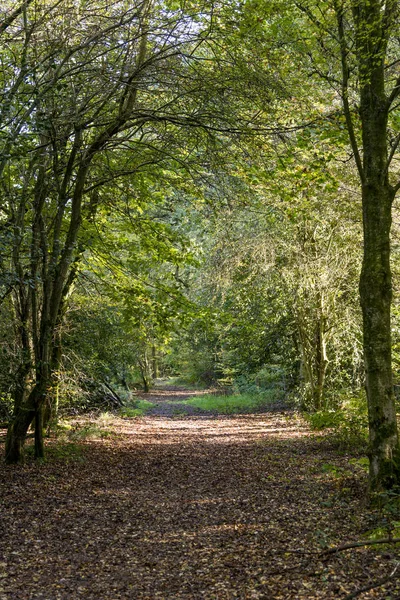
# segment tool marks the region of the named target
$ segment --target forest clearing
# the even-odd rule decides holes
[[[121,417],[110,415],[71,419],[69,437],[47,440],[47,463],[34,463],[32,458],[18,468],[0,465],[1,556],[0,563],[0,600],[61,600],[70,598],[143,600],[168,599],[246,600],[255,599],[395,599],[400,597],[400,582],[390,575],[399,563],[395,545],[361,547],[330,554],[326,552],[345,543],[364,541],[386,536],[387,515],[371,510],[364,501],[368,474],[359,462],[359,454],[340,453],[328,436],[317,438],[297,414],[279,409],[259,414]],[[166,392],[161,401],[159,392],[146,397],[159,407],[164,401],[169,407],[195,392]]]

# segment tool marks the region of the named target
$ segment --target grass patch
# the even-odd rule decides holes
[[[223,414],[248,413],[260,410],[270,404],[272,399],[270,394],[245,394],[226,396],[211,395],[207,394],[198,396],[182,401],[182,404],[196,407],[205,411],[215,412]]]
[[[77,440],[75,441],[90,439],[97,439],[102,438],[113,437],[116,435],[112,430],[106,429],[95,423],[89,423],[81,427],[75,428],[68,432],[68,437],[72,440]]]
[[[72,442],[68,443],[58,443],[55,445],[46,446],[46,460],[61,460],[67,462],[84,462],[83,450],[82,446],[76,443]]]
[[[150,409],[153,405],[152,403],[146,400],[139,399],[125,406],[121,409],[120,414],[122,417],[126,417],[130,418],[135,417],[140,417],[145,415],[148,409]]]
[[[77,443],[63,440],[64,441],[58,441],[54,444],[45,445],[45,459],[35,459],[39,462],[50,462],[54,461],[71,462],[84,462],[85,459],[83,447]],[[28,445],[25,449],[25,456],[30,459],[34,459],[34,445]]]

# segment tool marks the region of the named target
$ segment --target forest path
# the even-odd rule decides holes
[[[187,416],[203,416],[210,415],[210,411],[205,411],[197,407],[189,405],[183,403],[183,401],[196,396],[201,396],[214,390],[190,390],[182,386],[169,385],[162,383],[148,393],[138,392],[134,397],[140,398],[152,403],[153,407],[145,411],[147,415],[163,417],[175,417],[184,414]]]
[[[224,389],[219,389],[189,390],[183,386],[169,385],[162,382],[148,393],[141,392],[135,393],[135,398],[143,399],[154,405],[145,411],[146,415],[162,417],[197,416],[218,416],[218,410],[206,410],[197,406],[183,403],[186,400],[198,396],[211,395],[219,396],[224,395]],[[289,406],[283,401],[276,401],[272,404],[260,404],[256,412],[264,413],[267,411],[272,412],[285,410]]]
[[[179,418],[147,417],[137,419],[115,418],[97,423],[93,437],[74,444],[48,440],[49,462],[41,464],[28,463],[20,468],[0,465],[0,600],[75,600],[81,598],[93,600],[164,600],[343,599],[352,591],[393,571],[394,550],[365,548],[324,556],[302,552],[320,552],[329,545],[360,538],[372,522],[362,499],[365,492],[365,473],[355,464],[349,464],[347,456],[340,456],[325,442],[312,437],[302,422],[293,414],[275,413],[253,415]],[[361,594],[357,598],[397,598],[388,591],[399,589],[395,583]],[[83,423],[76,422],[76,434]]]

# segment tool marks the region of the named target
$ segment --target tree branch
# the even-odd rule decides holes
[[[387,161],[386,172],[387,173],[389,169],[391,163],[398,147],[400,142],[400,134],[398,134],[395,139],[391,148],[389,156]]]
[[[386,537],[388,538],[384,538],[376,540],[368,540],[355,542],[351,543],[347,543],[336,547],[327,549],[322,552],[322,555],[327,555],[342,551],[349,549],[363,547],[371,545],[382,544],[389,544],[400,543],[400,538]]]
[[[347,50],[346,43],[343,20],[343,2],[340,6],[338,0],[335,0],[334,5],[337,19],[338,33],[339,38],[341,59],[342,77],[342,100],[345,118],[351,146],[353,151],[357,168],[361,181],[364,182],[365,178],[362,162],[355,134],[353,122],[350,109],[348,93],[349,68],[347,60]]]
[[[395,85],[392,90],[392,91],[387,100],[387,108],[389,109],[393,103],[398,97],[400,93],[400,76],[396,81]]]
[[[23,12],[33,1],[34,0],[26,0],[22,4],[11,13],[4,21],[0,23],[0,34],[4,33],[8,27],[12,25],[12,24]]]
[[[376,588],[381,586],[388,582],[394,578],[400,565],[398,561],[395,567],[389,575],[371,584],[358,589],[346,596],[343,600],[351,600],[355,598],[364,592],[369,591]]]

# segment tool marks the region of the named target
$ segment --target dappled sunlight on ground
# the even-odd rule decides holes
[[[217,443],[221,444],[234,442],[247,443],[262,439],[266,436],[277,436],[281,438],[294,438],[311,435],[306,427],[295,417],[275,417],[273,424],[260,414],[250,415],[243,416],[207,418],[200,417],[165,419],[159,417],[135,419],[116,419],[113,425],[114,429],[126,436],[131,436],[135,438],[135,443],[151,444],[158,443],[163,444],[180,443],[187,439],[195,440],[201,438],[204,443]]]
[[[327,558],[318,553],[328,546],[360,537],[365,528],[364,513],[365,474],[311,435],[303,421],[292,413],[277,413],[225,416],[121,418],[108,414],[70,419],[61,438],[46,440],[50,461],[43,465],[29,461],[25,467],[0,467],[1,495],[3,569],[6,574],[0,581],[0,600],[73,600],[82,597],[92,600],[249,600],[341,599],[364,582],[366,571],[370,580],[392,570],[392,560],[369,548]],[[360,596],[361,600],[384,598],[372,591]]]

